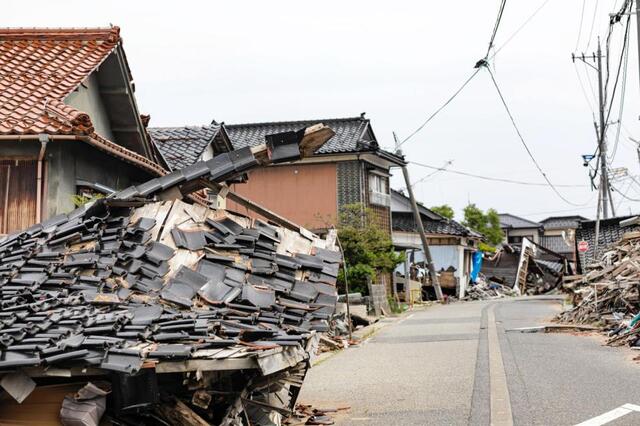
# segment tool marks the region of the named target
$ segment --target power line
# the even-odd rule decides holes
[[[517,30],[513,32],[501,46],[497,49],[494,52],[489,58],[490,61],[521,31],[535,16],[539,13],[550,0],[544,0],[538,8],[519,26]]]
[[[613,190],[619,194],[624,198],[629,201],[640,202],[640,199],[631,198],[624,193],[623,193],[616,188],[612,185],[610,183],[610,186]]]
[[[613,161],[616,155],[619,142],[621,129],[622,125],[622,119],[625,99],[627,74],[629,50],[627,42],[626,48],[623,53],[624,55],[623,71],[622,76],[621,90],[619,110],[618,119],[618,124],[616,130],[616,134],[613,148],[612,150],[611,161]],[[615,94],[615,85],[614,87],[614,96]],[[612,102],[613,104],[613,97]]]
[[[584,204],[577,204],[572,202],[563,196],[557,189],[540,166],[526,143],[521,133],[509,108],[504,97],[490,68],[486,67],[493,83],[497,91],[501,101],[519,138],[530,158],[549,186],[556,194],[556,195],[566,203],[573,206],[581,206]]]
[[[491,36],[486,55],[484,56],[485,60],[488,58],[494,43],[495,38],[501,21],[506,4],[506,0],[501,0],[501,1],[493,31]]]
[[[577,51],[578,49],[579,44],[582,32],[585,8],[586,4],[586,0],[583,0],[582,5],[580,19],[579,29],[575,47],[574,51]]]
[[[399,143],[396,147],[396,149],[400,148],[407,141],[420,131],[441,111],[464,89],[467,85],[478,73],[480,70],[479,68],[474,70],[474,71],[465,81],[452,96],[447,99],[444,104],[443,104],[433,113],[413,132]]]
[[[593,12],[592,20],[587,43],[585,50],[588,50],[590,45],[593,33],[594,26],[598,8],[598,1],[596,0],[595,3],[594,14]]]
[[[529,186],[534,186],[547,187],[548,183],[536,182],[531,182],[511,179],[485,176],[458,170],[454,170],[443,167],[439,167],[413,161],[409,161],[409,163],[415,165],[443,172],[476,178],[488,181],[492,181],[513,184]],[[583,188],[588,187],[588,185],[566,184],[561,184],[556,187],[579,188]]]
[[[491,60],[525,27],[538,13],[548,2],[550,0],[545,0],[519,27],[515,32],[511,34],[503,44],[489,57],[489,54],[497,32],[497,25],[499,25],[506,0],[501,2],[501,6],[499,10],[499,14],[494,29],[485,60]],[[456,91],[452,95],[414,131],[400,142],[396,147],[396,149],[400,147],[419,132],[457,96],[478,73],[480,68],[476,68],[474,71]]]
[[[436,174],[446,170],[453,162],[453,160],[448,160],[441,168],[437,168],[432,172],[412,183],[412,187],[422,182]]]

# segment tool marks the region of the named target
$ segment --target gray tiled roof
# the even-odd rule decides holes
[[[200,157],[205,149],[221,131],[221,126],[217,124],[212,124],[205,126],[163,127],[149,128],[148,131],[154,142],[172,170],[182,169],[196,162]]]
[[[562,236],[542,236],[540,239],[540,245],[544,247],[557,253],[564,254],[572,254],[574,250],[572,246],[566,243]]]
[[[397,190],[391,189],[391,206],[392,214],[401,213],[411,213],[413,212],[410,200],[403,192]],[[440,220],[445,219],[440,215],[418,203],[418,209],[421,215],[425,216],[428,218],[436,220]]]
[[[640,226],[635,225],[624,227],[620,227],[620,222],[633,216],[618,217],[600,220],[599,239],[599,258],[603,253],[603,251],[617,242],[622,238],[623,234],[627,232],[639,230]],[[576,231],[576,242],[587,241],[589,245],[588,251],[583,253],[579,253],[580,263],[583,269],[596,261],[594,257],[595,251],[595,230],[596,220],[580,221],[580,226]]]
[[[510,214],[506,213],[502,213],[498,215],[500,219],[500,224],[502,228],[535,228],[542,227],[541,223],[536,222]]]
[[[379,145],[371,129],[369,119],[360,116],[347,118],[275,122],[240,124],[231,124],[225,125],[235,149],[257,145],[265,142],[265,135],[289,131],[296,131],[306,127],[321,123],[333,129],[335,135],[316,152],[320,154],[340,153],[379,150]]]
[[[574,229],[578,227],[581,220],[582,221],[587,220],[587,218],[577,215],[573,215],[569,216],[563,216],[549,217],[545,219],[540,222],[544,225],[545,229],[559,229],[572,228]]]
[[[482,235],[466,227],[454,220],[450,220],[421,205],[417,205],[419,210],[425,231],[430,234],[435,234],[465,236],[481,238]],[[401,192],[391,189],[392,226],[393,231],[410,232],[418,232],[414,218],[409,198]]]

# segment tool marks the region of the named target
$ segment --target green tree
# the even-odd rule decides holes
[[[444,204],[439,206],[434,206],[430,208],[432,211],[448,219],[452,220],[454,217],[454,211],[451,206],[447,205],[448,204]]]
[[[484,212],[474,204],[470,204],[464,208],[464,219],[462,223],[466,226],[484,235],[490,244],[494,246],[502,242],[504,238],[504,234],[500,227],[500,221],[497,212],[493,209],[489,209],[486,213]]]
[[[368,295],[367,279],[374,280],[379,273],[391,273],[399,263],[403,260],[401,255],[395,253],[390,236],[376,225],[372,212],[361,204],[349,204],[340,209],[338,235],[343,249],[348,273],[347,278],[351,292],[361,292]],[[341,269],[338,278],[339,286],[344,290],[344,269]]]

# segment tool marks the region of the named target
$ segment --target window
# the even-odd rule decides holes
[[[369,188],[369,202],[372,204],[384,206],[390,206],[390,197],[388,189],[388,178],[374,173],[370,173],[368,178]]]
[[[532,235],[529,235],[525,236],[509,236],[508,239],[508,243],[511,244],[522,244],[524,238],[526,238],[531,241],[534,241],[534,239]]]

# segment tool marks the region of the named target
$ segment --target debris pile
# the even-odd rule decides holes
[[[296,405],[294,413],[289,418],[285,420],[284,424],[293,426],[304,425],[333,425],[335,422],[331,415],[349,410],[350,406],[343,406],[332,408],[315,408],[311,405],[300,403]]]
[[[559,314],[557,320],[567,323],[599,323],[608,331],[609,339],[607,344],[616,345],[628,344],[634,346],[640,346],[640,262],[640,232],[632,232],[624,235],[622,239],[603,253],[599,262],[587,274],[565,278],[563,288],[572,293],[574,307]]]
[[[508,297],[512,297],[517,295],[517,293],[514,289],[500,283],[487,279],[481,274],[480,274],[476,283],[468,288],[465,296],[463,300],[487,300]]]
[[[123,191],[0,239],[0,385],[13,399],[0,399],[0,424],[6,412],[29,423],[47,424],[63,415],[67,424],[98,424],[103,413],[115,424],[244,424],[276,424],[291,413],[317,343],[318,333],[327,331],[337,298],[335,285],[340,259],[331,234],[324,240],[304,230],[293,230],[183,201],[182,197],[218,184],[276,158],[287,162],[309,149],[298,131],[258,150],[249,148],[224,154]],[[48,394],[47,408],[58,407],[46,417],[38,400]],[[51,395],[60,395],[59,404],[51,403]],[[309,143],[318,146],[318,138]]]

